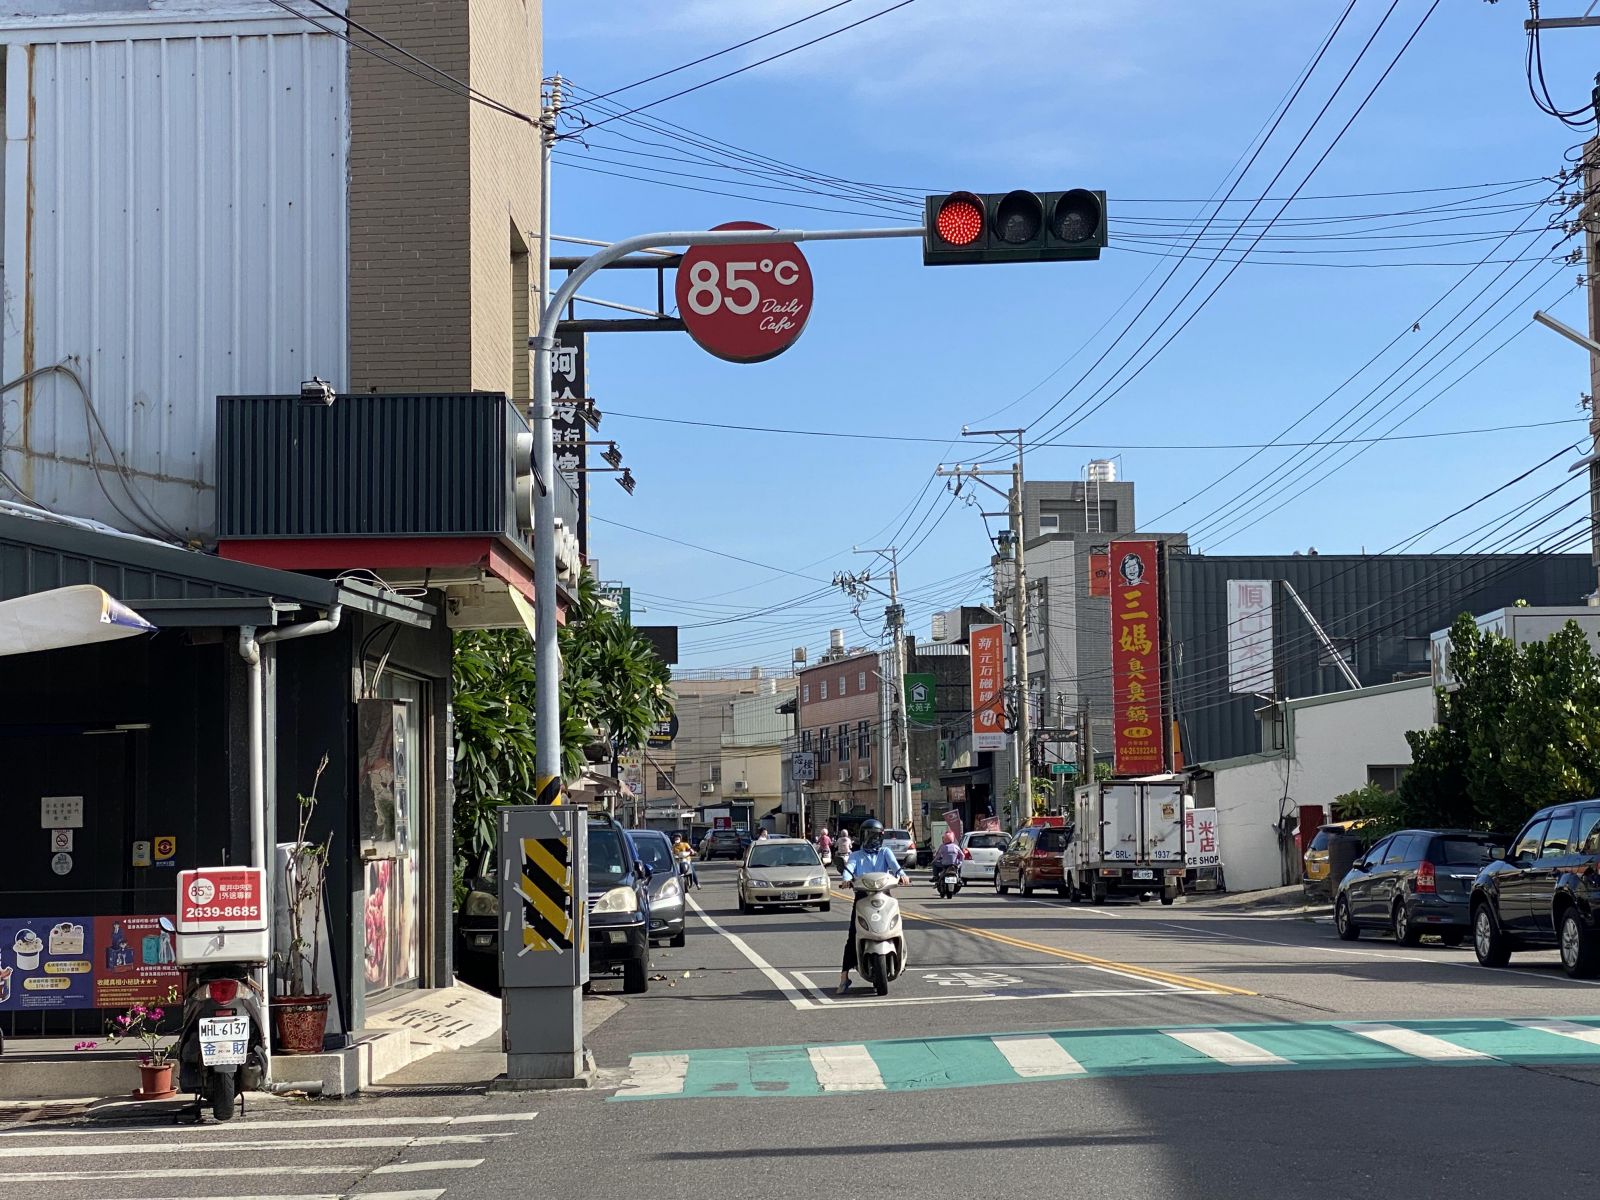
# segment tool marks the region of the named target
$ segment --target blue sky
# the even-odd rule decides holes
[[[1581,325],[1580,267],[1556,265],[1552,177],[1582,135],[1537,110],[1527,88],[1522,4],[1444,1],[1269,235],[1168,347],[1108,400],[1226,274],[1281,203],[1263,203],[1228,251],[1221,246],[1258,197],[1291,195],[1427,12],[1431,0],[1360,0],[1208,234],[1157,290],[1323,42],[1349,0],[1063,3],[1022,0],[919,0],[860,27],[642,113],[672,128],[614,122],[560,148],[553,191],[556,233],[602,239],[744,219],[806,229],[917,223],[921,211],[863,201],[861,189],[832,182],[807,195],[756,188],[792,185],[726,150],[686,144],[685,132],[892,195],[951,189],[1102,187],[1110,194],[1113,243],[1099,262],[926,269],[915,241],[807,246],[817,298],[806,333],[786,354],[759,366],[721,363],[678,334],[591,336],[590,385],[640,484],[634,497],[596,476],[592,544],[605,576],[633,586],[637,622],[681,625],[684,667],[785,665],[795,644],[819,648],[834,625],[854,644],[877,644],[882,612],[826,590],[834,572],[868,565],[849,548],[898,540],[911,630],[925,637],[931,612],[985,594],[989,545],[980,515],[929,480],[936,462],[972,461],[961,425],[1029,425],[1032,439],[1074,443],[1029,449],[1029,478],[1077,478],[1089,457],[1118,456],[1146,528],[1183,529],[1211,553],[1374,552],[1402,541],[1551,456],[1551,464],[1414,542],[1413,550],[1521,545],[1541,532],[1512,533],[1581,494],[1577,480],[1505,527],[1465,536],[1562,483],[1582,423],[1344,448],[1217,450],[1194,446],[1445,431],[1576,420],[1587,380],[1581,351],[1527,320],[1536,305]],[[635,0],[546,0],[544,64],[593,97],[822,9],[828,0],[710,0],[642,5]],[[895,0],[856,0],[772,38],[611,98],[607,104],[640,105],[889,7]],[[1545,77],[1565,108],[1588,97],[1595,32],[1545,34]],[[673,424],[679,420],[930,439],[912,442],[803,437]],[[614,273],[585,292],[639,305],[654,300],[642,277]],[[1373,43],[1296,156],[1291,152],[1376,28]],[[654,179],[750,196],[721,197],[652,183],[644,168],[685,173]],[[1582,514],[1577,502],[1544,528],[1563,529]],[[1052,433],[1086,399],[1093,413]]]

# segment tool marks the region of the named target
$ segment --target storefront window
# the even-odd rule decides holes
[[[425,681],[386,671],[378,684],[378,697],[397,701],[394,734],[394,806],[393,843],[383,845],[383,856],[366,863],[366,883],[364,977],[367,996],[398,987],[414,986],[418,980],[421,913],[419,846],[422,835],[420,812],[424,809],[427,717]]]

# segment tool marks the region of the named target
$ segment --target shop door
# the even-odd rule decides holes
[[[385,672],[377,690],[380,698],[403,701],[404,722],[397,722],[395,730],[396,806],[393,855],[366,863],[366,885],[364,979],[368,998],[398,988],[415,986],[418,980],[421,921],[419,847],[425,835],[418,822],[427,810],[425,795],[427,750],[426,684],[421,679]]]

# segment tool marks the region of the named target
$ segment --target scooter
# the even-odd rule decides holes
[[[208,1102],[216,1121],[227,1121],[243,1108],[243,1092],[261,1089],[266,1075],[267,1058],[261,996],[247,964],[220,961],[189,968],[182,1023],[178,1039],[179,1088],[197,1097],[197,1116]]]
[[[964,882],[960,876],[960,864],[949,864],[935,868],[935,884],[938,894],[943,898],[953,898],[961,889]]]
[[[899,906],[892,889],[899,884],[897,876],[884,872],[870,872],[854,880],[853,928],[856,941],[856,962],[863,976],[871,982],[877,995],[887,995],[889,983],[900,976],[907,964],[906,945]]]

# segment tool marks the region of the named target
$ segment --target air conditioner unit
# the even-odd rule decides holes
[[[858,768],[858,779],[862,781],[869,781],[872,777],[872,769],[870,765],[864,765]]]
[[[850,770],[848,766],[838,768],[838,782],[848,782],[850,778]]]
[[[749,792],[749,785],[747,781],[741,780],[733,782],[733,792],[743,794]]]
[[[717,787],[716,783],[708,782],[702,782],[700,785],[700,793],[703,795],[710,795],[715,794]]]

